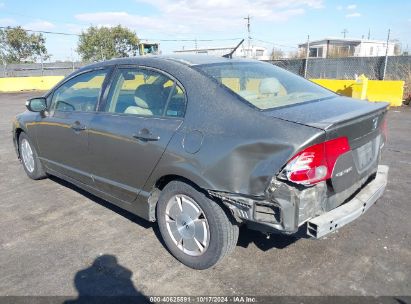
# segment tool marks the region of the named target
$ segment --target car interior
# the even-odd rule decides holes
[[[165,116],[183,117],[185,109],[185,97],[181,88],[167,77],[158,73],[154,75],[144,75],[144,77],[138,77],[138,73],[129,71],[119,74],[116,85],[109,96],[111,101],[108,105],[106,111],[116,113],[132,114],[146,116],[162,116],[167,105]]]

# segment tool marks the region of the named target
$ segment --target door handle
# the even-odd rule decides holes
[[[160,137],[158,136],[153,135],[148,129],[145,128],[141,130],[136,134],[133,134],[132,137],[136,139],[140,140],[144,142],[152,141],[156,141],[160,140]]]
[[[76,122],[70,126],[74,131],[82,131],[86,130],[86,126],[79,123],[80,122]]]

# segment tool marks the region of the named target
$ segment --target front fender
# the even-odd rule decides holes
[[[38,151],[35,129],[36,122],[39,114],[37,113],[27,111],[17,115],[14,119],[12,123],[12,135],[14,147],[16,152],[19,158],[18,141],[18,135],[22,132],[26,133],[29,138],[31,139],[32,143],[37,151]]]

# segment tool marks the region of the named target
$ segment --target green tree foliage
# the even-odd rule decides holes
[[[138,52],[139,41],[137,35],[132,31],[119,25],[115,27],[100,27],[92,26],[82,33],[80,36],[77,50],[84,61],[92,61],[105,60],[113,58],[136,56]]]
[[[0,56],[3,62],[10,63],[14,63],[35,62],[39,60],[45,60],[50,57],[45,46],[45,37],[41,34],[29,33],[21,27],[17,27],[15,28],[7,28],[3,30],[0,30]]]

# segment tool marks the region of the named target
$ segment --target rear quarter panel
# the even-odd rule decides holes
[[[213,80],[187,66],[187,72],[176,76],[185,88],[188,100],[187,109],[183,125],[171,140],[163,156],[144,187],[144,191],[149,191],[162,176],[169,175],[178,175],[188,179],[205,189],[244,194],[254,196],[262,196],[272,177],[276,175],[295,152],[305,146],[324,140],[325,133],[319,129],[298,124],[267,116],[245,104],[232,93]],[[194,133],[197,138],[196,149],[186,146],[187,141],[191,141]]]

